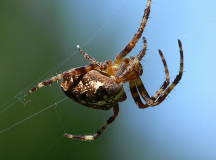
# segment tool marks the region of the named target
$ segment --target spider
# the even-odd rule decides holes
[[[179,82],[183,74],[183,54],[182,45],[179,39],[178,41],[180,52],[180,68],[179,73],[174,80],[171,85],[169,85],[170,81],[168,68],[164,57],[162,52],[159,50],[160,55],[165,69],[165,73],[166,79],[158,91],[151,97],[150,97],[143,84],[140,77],[142,75],[143,71],[140,61],[144,56],[146,52],[147,46],[147,41],[143,36],[143,48],[137,56],[132,56],[129,58],[124,58],[135,46],[138,40],[140,39],[149,17],[151,4],[151,0],[148,0],[146,9],[145,9],[141,24],[137,32],[132,39],[120,53],[116,57],[114,62],[108,60],[103,63],[97,61],[87,54],[81,49],[79,45],[77,47],[79,51],[91,64],[89,65],[77,68],[71,69],[62,73],[52,77],[40,83],[35,87],[28,92],[29,94],[38,89],[44,86],[52,83],[58,80],[62,79],[61,84],[61,88],[65,95],[77,102],[83,105],[94,109],[107,110],[113,108],[114,113],[97,132],[91,135],[79,135],[65,134],[66,137],[76,139],[89,140],[93,140],[97,139],[108,126],[115,120],[118,115],[119,111],[119,107],[118,102],[126,101],[127,97],[124,89],[124,83],[129,82],[130,91],[135,102],[140,109],[146,108],[150,106],[154,106],[158,105],[165,100],[165,99],[171,91]],[[144,104],[141,100],[140,95],[146,103]]]

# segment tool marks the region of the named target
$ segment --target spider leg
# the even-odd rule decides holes
[[[89,65],[77,68],[74,68],[70,70],[66,71],[63,73],[63,77],[68,77],[74,75],[84,74],[92,70],[97,70],[98,68],[99,67],[93,64],[91,64]]]
[[[146,52],[147,46],[147,42],[144,36],[143,39],[144,44],[143,48],[140,52],[137,57],[132,57],[132,59],[130,63],[131,64],[126,67],[126,66],[127,65],[122,62],[124,64],[120,66],[118,72],[122,73],[121,74],[117,74],[116,76],[116,80],[115,80],[117,84],[118,84],[123,81],[125,82],[136,79],[137,77],[142,75],[142,68],[140,64],[140,61],[144,56]],[[121,60],[123,61],[125,59]]]
[[[161,51],[160,49],[159,52],[159,53],[162,59],[162,61],[164,65],[165,71],[166,79],[161,87],[151,98],[153,101],[157,99],[164,91],[166,89],[170,82],[169,72],[168,69],[167,64],[164,57],[162,52]]]
[[[144,45],[143,48],[138,55],[137,58],[139,61],[145,56],[147,48],[147,41],[145,37],[142,38],[143,40]]]
[[[36,86],[30,90],[28,91],[28,95],[29,94],[38,89],[46,85],[48,85],[54,82],[63,78],[63,74],[59,74],[57,75],[52,77],[42,82],[41,82]]]
[[[64,136],[68,137],[69,138],[77,139],[86,140],[94,140],[98,138],[102,133],[109,125],[110,124],[115,120],[118,115],[119,111],[119,107],[117,103],[113,108],[114,115],[110,117],[102,127],[97,132],[92,135],[86,135],[82,136],[78,135],[65,134]]]
[[[143,19],[142,17],[142,21],[139,28],[137,32],[134,36],[132,40],[128,43],[126,47],[119,53],[118,54],[115,59],[115,63],[118,64],[120,64],[122,59],[133,49],[140,38],[143,32],[146,25],[147,21],[149,17],[151,4],[151,0],[148,0],[146,10],[145,8]]]
[[[97,66],[101,66],[101,63],[96,60],[82,50],[81,49],[79,45],[77,45],[77,47],[79,51],[86,59],[87,60],[91,63]]]
[[[46,85],[48,85],[54,82],[63,78],[64,77],[68,77],[73,75],[77,75],[81,74],[86,73],[91,70],[95,70],[99,68],[95,65],[92,64],[90,65],[78,68],[75,68],[68,71],[66,71],[62,74],[59,74],[41,82],[36,86],[30,90],[28,91],[28,95],[29,94],[38,89]]]
[[[148,97],[149,99],[150,97],[143,83],[142,82],[141,78],[139,76],[135,81],[136,86],[140,94],[145,101],[147,101]]]
[[[116,75],[116,77],[119,77],[129,65],[131,61],[129,58],[124,58],[121,62],[120,66]]]
[[[138,107],[142,109],[149,107],[150,106],[146,103],[147,104],[143,104],[143,102],[142,102],[138,93],[137,88],[135,82],[136,81],[130,81],[129,84],[131,93],[134,100]],[[143,93],[142,96],[146,102],[148,99],[145,97],[149,97],[149,96],[146,90],[144,89],[143,88],[142,93]]]
[[[122,102],[126,100],[127,98],[127,96],[124,90],[123,94],[120,99],[119,102]]]
[[[180,40],[178,40],[178,42],[180,50],[180,68],[179,73],[176,77],[172,83],[163,93],[157,100],[154,104],[153,106],[159,105],[168,95],[172,90],[178,83],[180,81],[183,74],[183,52],[182,45]]]
[[[154,106],[154,101],[155,99],[151,97],[151,99],[145,87],[140,78],[139,76],[135,81],[130,81],[130,89],[132,96],[134,100],[138,106],[138,107],[142,109],[145,108],[149,107],[150,106]],[[139,90],[139,92],[140,94],[146,103],[147,104],[143,104],[143,102],[142,102],[138,93]],[[138,91],[137,90],[138,88]]]
[[[108,66],[112,66],[114,63],[110,60],[105,61],[104,63],[100,62],[99,62],[86,53],[82,50],[81,49],[79,45],[77,45],[77,47],[79,51],[86,59],[87,60],[91,63],[99,67],[101,71],[106,70]]]
[[[141,77],[137,77],[136,81],[130,81],[130,88],[132,95],[132,96],[134,99],[134,100],[139,107],[140,108],[146,108],[149,106],[154,106],[158,105],[166,98],[173,88],[177,85],[181,78],[183,74],[183,54],[182,45],[180,41],[181,40],[178,40],[180,51],[180,58],[181,60],[179,73],[174,80],[170,86],[169,85],[170,81],[168,69],[166,62],[163,55],[161,51],[159,49],[159,53],[162,59],[164,66],[165,69],[166,79],[160,89],[150,98],[150,97],[145,88],[140,78]],[[139,90],[139,92],[140,94],[146,103],[147,104],[143,104],[138,93]],[[136,90],[138,89],[138,91]]]

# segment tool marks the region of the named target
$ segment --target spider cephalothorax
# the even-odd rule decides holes
[[[129,81],[130,90],[133,98],[138,107],[142,109],[146,108],[150,106],[155,106],[160,104],[168,95],[181,79],[183,72],[183,53],[182,46],[180,40],[178,40],[180,51],[180,68],[179,73],[174,80],[171,85],[169,85],[170,81],[168,69],[166,62],[162,53],[159,49],[159,51],[165,70],[166,79],[160,89],[151,97],[150,97],[143,84],[140,78],[143,72],[142,66],[140,61],[144,56],[146,52],[147,44],[146,40],[147,39],[143,38],[143,42],[144,44],[143,48],[137,56],[131,56],[131,58],[124,58],[135,46],[138,40],[140,39],[149,17],[151,4],[151,0],[148,0],[147,6],[144,12],[143,18],[139,28],[137,32],[132,39],[126,46],[116,57],[114,62],[108,60],[103,63],[97,61],[82,51],[78,45],[77,47],[80,52],[91,64],[86,66],[69,70],[48,79],[40,83],[35,87],[31,89],[28,93],[31,93],[37,89],[61,79],[62,79],[61,84],[62,91],[70,98],[79,103],[85,106],[96,109],[107,110],[113,108],[114,115],[110,117],[102,127],[97,132],[92,135],[88,135],[80,136],[69,134],[65,134],[66,137],[71,138],[77,139],[92,140],[97,139],[106,128],[110,124],[114,121],[117,116],[119,111],[119,107],[118,103],[127,99],[124,89],[123,84]],[[140,95],[146,103],[145,105],[142,101]]]

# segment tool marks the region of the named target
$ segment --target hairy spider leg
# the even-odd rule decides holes
[[[149,107],[150,106],[146,103],[147,104],[143,104],[143,103],[140,98],[138,91],[136,87],[135,81],[130,81],[129,84],[131,93],[134,100],[138,107],[142,109],[145,108]],[[146,102],[147,102],[148,98],[145,97],[149,97],[149,96],[144,86],[142,87],[144,87],[142,92],[143,98]]]
[[[139,28],[137,32],[134,36],[133,38],[121,52],[119,53],[118,54],[115,59],[115,63],[118,64],[120,64],[122,59],[133,49],[140,38],[143,32],[146,25],[147,21],[149,17],[151,4],[151,0],[148,0],[147,6],[144,12],[143,18]]]
[[[157,99],[164,91],[170,83],[170,78],[167,64],[164,57],[162,52],[161,51],[160,49],[159,52],[159,53],[162,59],[163,64],[165,69],[165,73],[166,79],[161,87],[151,98],[153,101]]]
[[[30,90],[29,89],[28,94],[33,93],[31,92],[35,91],[40,88],[46,85],[48,85],[54,82],[63,78],[63,74],[59,74],[57,75],[52,77],[42,82],[41,82],[36,86]]]
[[[99,62],[86,53],[81,49],[79,45],[77,45],[77,47],[79,51],[84,57],[84,58],[90,62],[91,63],[99,67],[100,70],[102,71],[106,70],[109,66],[114,66],[114,63],[110,60],[108,60],[103,63],[104,62]]]
[[[163,93],[157,100],[154,104],[154,106],[159,105],[168,95],[174,88],[179,82],[181,80],[183,73],[183,62],[184,64],[183,60],[184,62],[183,57],[183,52],[182,45],[180,40],[178,40],[178,42],[180,50],[180,66],[179,73],[176,77],[172,83]]]
[[[117,73],[115,77],[119,77],[121,74],[122,76],[122,74],[125,70],[130,64],[131,63],[131,59],[127,58],[125,58],[122,60]]]
[[[130,59],[130,65],[123,64],[119,69],[119,72],[122,74],[118,74],[117,73],[115,82],[118,84],[123,81],[124,81],[125,84],[128,81],[130,81],[135,79],[139,76],[141,76],[143,71],[142,72],[142,68],[141,66],[140,61],[144,56],[146,52],[147,46],[147,42],[144,36],[143,39],[144,44],[143,48],[140,52],[137,57],[133,56],[132,59],[131,61]],[[125,68],[123,71],[122,68]],[[126,67],[127,65],[127,69]]]
[[[92,135],[83,135],[85,136],[79,135],[75,135],[65,133],[67,134],[63,135],[69,138],[75,139],[88,140],[93,140],[97,139],[108,126],[115,120],[118,115],[119,111],[119,106],[117,103],[113,108],[114,115],[110,117],[102,127],[97,132]]]
[[[27,92],[29,93],[29,94],[38,89],[46,85],[48,85],[54,82],[63,78],[64,77],[70,77],[68,76],[83,74],[89,72],[90,70],[94,70],[98,69],[98,66],[94,65],[95,64],[90,64],[90,65],[82,67],[76,68],[63,72],[63,74],[59,74],[41,82],[36,86]]]
[[[82,50],[81,49],[79,45],[77,45],[77,47],[79,51],[84,57],[84,58],[90,62],[91,63],[99,67],[101,66],[101,63],[96,60]]]
[[[168,69],[167,64],[162,52],[161,51],[160,49],[159,52],[159,53],[162,59],[163,64],[165,69],[165,73],[166,79],[163,84],[157,92],[152,96],[150,101],[153,100],[153,101],[157,99],[164,91],[166,89],[170,82],[169,72]],[[145,101],[146,101],[146,97],[145,92],[143,95],[142,93],[144,89],[145,91],[145,88],[140,78],[137,78],[135,82],[139,92]],[[148,98],[150,97],[148,96],[147,96]]]
[[[167,65],[163,55],[161,51],[159,49],[159,53],[161,57],[165,68],[166,78],[165,82],[163,84],[159,90],[150,98],[140,78],[138,77],[134,83],[134,81],[130,81],[130,88],[132,96],[134,99],[134,100],[139,107],[140,108],[146,108],[149,106],[155,106],[160,104],[168,95],[171,91],[177,84],[180,80],[183,74],[183,54],[182,45],[180,41],[181,40],[178,40],[180,51],[180,60],[181,60],[179,73],[174,80],[171,85],[167,88],[167,87],[169,84],[169,74]],[[143,104],[138,93],[137,89],[138,87],[139,92],[143,98],[146,102],[146,104]],[[136,85],[135,83],[136,81]]]

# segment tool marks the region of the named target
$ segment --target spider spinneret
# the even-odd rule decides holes
[[[137,32],[132,39],[121,52],[119,52],[115,59],[115,62],[108,60],[103,63],[97,61],[93,58],[80,49],[79,44],[77,47],[79,51],[91,64],[86,66],[77,68],[71,69],[62,73],[52,77],[40,83],[35,87],[31,89],[28,93],[31,93],[36,90],[44,86],[52,83],[58,80],[62,79],[61,83],[61,87],[66,96],[79,103],[85,106],[95,109],[108,110],[113,108],[113,114],[97,132],[92,135],[87,135],[81,136],[79,135],[65,134],[66,137],[76,139],[89,140],[93,140],[97,139],[106,128],[110,124],[115,120],[117,116],[119,111],[119,107],[118,103],[128,99],[124,90],[124,83],[129,82],[130,90],[133,98],[135,102],[140,109],[146,108],[150,106],[155,106],[160,104],[166,98],[173,88],[177,85],[181,78],[183,74],[183,54],[182,45],[179,39],[178,41],[180,52],[180,68],[179,73],[171,84],[169,85],[170,81],[168,68],[164,57],[162,52],[159,50],[160,55],[165,69],[165,73],[166,79],[158,91],[151,97],[150,97],[143,84],[140,77],[142,75],[143,71],[140,61],[144,56],[146,52],[147,44],[146,40],[143,36],[143,48],[137,56],[132,56],[129,58],[125,58],[129,52],[133,49],[138,41],[141,37],[149,17],[151,5],[151,0],[148,0],[146,9],[145,9],[141,24]],[[142,101],[140,95],[146,103],[145,105]]]

